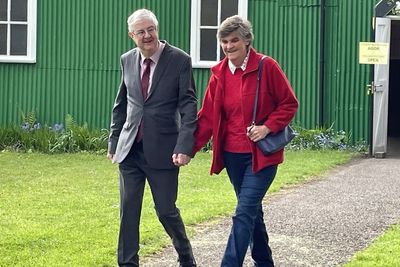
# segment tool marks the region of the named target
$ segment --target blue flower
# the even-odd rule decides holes
[[[33,125],[33,129],[36,130],[37,130],[41,129],[41,124],[40,123],[36,123]]]
[[[51,130],[55,132],[63,132],[64,128],[64,125],[62,123],[58,124],[57,123],[52,126],[54,127],[50,127]]]
[[[26,122],[22,124],[21,127],[22,130],[27,131],[31,128],[30,127],[29,123]]]

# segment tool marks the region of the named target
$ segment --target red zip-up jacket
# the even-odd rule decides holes
[[[198,127],[195,133],[195,141],[194,152],[199,151],[212,137],[212,144],[213,156],[210,174],[218,174],[224,169],[223,156],[223,142],[225,125],[226,121],[223,116],[224,78],[224,72],[228,67],[228,59],[225,58],[215,66],[211,68],[211,74],[201,108],[198,113]],[[260,80],[259,97],[257,109],[256,122],[262,122],[270,129],[272,133],[279,131],[289,124],[298,109],[298,101],[287,78],[276,61],[270,57],[266,57],[263,63],[262,75]],[[250,48],[249,57],[246,68],[243,74],[240,87],[242,95],[242,111],[244,127],[250,126],[252,122],[252,118],[255,96],[257,77],[258,64],[263,55]],[[262,153],[249,138],[248,140],[251,145],[252,155],[252,166],[253,172],[257,172],[266,167],[279,164],[283,162],[283,149],[267,156]]]

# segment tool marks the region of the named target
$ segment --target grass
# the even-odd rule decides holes
[[[86,153],[48,155],[32,153],[24,153],[0,152],[0,266],[115,266],[119,210],[118,175],[118,167],[112,164],[102,155],[84,154]],[[225,172],[217,176],[209,176],[209,171],[211,156],[207,153],[199,153],[190,165],[181,169],[178,204],[190,234],[193,234],[194,225],[217,217],[230,215],[233,211],[235,203],[234,194]],[[285,187],[303,182],[351,159],[352,154],[338,151],[302,151],[286,153],[286,161],[278,170],[277,176],[269,192],[276,192]],[[150,193],[147,187],[144,200],[141,222],[141,255],[147,255],[170,243],[155,215]]]
[[[349,263],[344,266],[347,267],[382,267],[380,266],[389,267],[396,267],[400,266],[400,224],[396,224],[398,225],[394,225],[389,229],[381,236],[374,241],[372,245],[365,250],[357,253],[355,255]]]

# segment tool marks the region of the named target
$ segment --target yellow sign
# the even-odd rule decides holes
[[[360,42],[359,47],[359,63],[362,64],[388,64],[389,52],[389,43],[384,43],[364,42]]]

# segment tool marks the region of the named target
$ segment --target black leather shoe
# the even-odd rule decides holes
[[[193,256],[189,256],[185,257],[179,257],[178,261],[179,263],[179,267],[197,267],[197,265],[195,259],[194,260]]]
[[[194,262],[179,262],[179,267],[197,267],[197,264]]]

